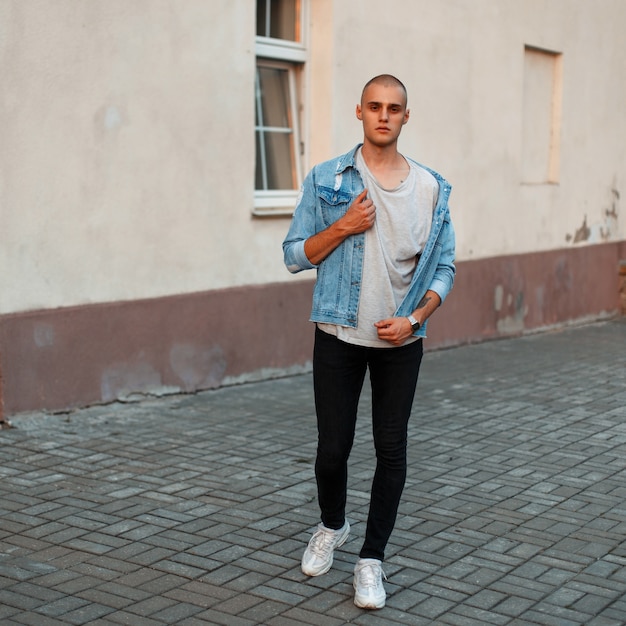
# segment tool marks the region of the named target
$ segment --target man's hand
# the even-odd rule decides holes
[[[351,234],[356,234],[364,232],[374,225],[376,209],[371,199],[367,198],[368,189],[364,189],[352,203],[343,217],[339,220],[342,227]]]
[[[377,329],[378,338],[388,342],[395,346],[401,346],[412,334],[412,329],[411,324],[406,317],[393,317],[379,321],[374,324]]]
[[[354,200],[344,215],[324,230],[308,238],[304,245],[304,252],[311,263],[317,265],[323,260],[349,236],[367,231],[374,224],[375,218],[375,208],[373,202],[367,198],[367,189],[365,189]]]
[[[388,342],[395,346],[401,346],[413,333],[412,327],[407,317],[393,317],[379,321],[374,324],[377,329],[378,338]],[[426,294],[422,297],[417,307],[411,314],[423,325],[426,321],[439,306],[441,303],[441,297],[433,290],[427,290]]]

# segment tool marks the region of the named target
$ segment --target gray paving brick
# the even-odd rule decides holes
[[[98,587],[99,591],[113,595],[134,602],[142,600],[152,595],[149,591],[145,591],[136,587],[131,584],[126,584],[115,581],[103,584]],[[78,593],[79,597],[87,597],[88,590]],[[111,604],[111,606],[115,606],[118,602]]]
[[[171,607],[177,604],[176,601],[170,598],[162,596],[154,596],[152,595],[141,601],[128,606],[125,611],[144,616],[148,616],[155,615],[163,610]]]
[[[450,600],[443,599],[437,596],[432,596],[427,598],[417,606],[419,614],[432,620],[435,620],[450,609],[455,606],[455,602]]]
[[[149,566],[167,559],[176,553],[175,550],[163,548],[150,548],[146,549],[145,543],[142,550],[136,554],[130,554],[126,556],[127,560],[138,565],[145,566]]]
[[[14,620],[3,622],[3,626],[67,626],[68,622],[63,619],[59,619],[48,616],[44,616],[38,613],[32,612],[25,612],[13,617]]]
[[[29,610],[41,606],[44,602],[42,599],[18,592],[19,590],[15,591],[8,589],[2,589],[0,592],[0,604],[22,610]]]
[[[364,394],[350,466],[348,514],[353,527],[350,539],[335,555],[334,569],[322,577],[307,580],[298,568],[301,552],[318,520],[313,469],[316,435],[310,374],[200,393],[83,409],[64,416],[39,413],[14,417],[15,429],[0,431],[0,616],[3,626],[75,624],[150,626],[260,625],[381,624],[600,626],[623,624],[626,613],[626,474],[625,379],[614,374],[623,370],[626,320],[620,319],[588,326],[426,353],[409,430],[408,478],[397,525],[387,550],[387,606],[381,611],[366,613],[352,604],[352,571],[364,531],[373,466],[368,397]]]
[[[10,618],[15,615],[19,615],[24,613],[23,609],[3,604],[0,607],[0,618],[2,624],[5,624],[11,622]]]
[[[134,603],[134,600],[116,594],[110,593],[100,588],[89,588],[75,594],[79,597],[89,602],[89,604],[97,604],[117,610],[122,609]]]
[[[410,589],[400,589],[387,596],[387,606],[392,607],[398,610],[406,612],[411,610],[414,607],[422,602],[426,599],[426,589],[424,592]]]
[[[167,609],[162,610],[158,614],[158,618],[166,624],[181,624],[186,619],[203,611],[204,609],[193,604],[189,604],[184,602],[178,602]]]
[[[536,623],[548,626],[579,626],[582,624],[587,624],[592,617],[578,612],[562,608],[554,609],[545,605],[539,605],[536,607],[526,612],[525,617],[532,623]]]
[[[506,594],[488,589],[483,589],[465,600],[465,603],[471,606],[487,610],[491,609],[508,597]]]
[[[530,600],[525,598],[515,597],[509,597],[500,602],[494,609],[495,612],[512,618],[516,618],[523,614],[536,604],[534,600]]]
[[[123,611],[115,611],[117,612],[110,613],[106,616],[106,620],[114,624],[121,624],[127,626],[162,626],[164,622],[160,620],[149,617],[145,617]]]
[[[206,569],[194,567],[183,563],[179,563],[172,560],[164,560],[153,564],[152,567],[161,571],[168,572],[184,578],[192,579],[199,578],[208,572]]]
[[[75,625],[91,624],[96,620],[114,612],[113,608],[99,604],[95,602],[90,602],[90,603],[73,611],[63,614],[63,621],[68,624],[77,624]]]
[[[113,550],[104,555],[96,555],[85,553],[81,553],[84,557],[80,562],[93,566],[114,571],[120,573],[127,573],[137,571],[141,567],[131,561],[134,553],[128,545],[123,551],[117,552]],[[78,565],[75,571],[82,572],[84,566]]]
[[[63,597],[40,605],[37,607],[36,612],[51,617],[59,617],[90,604],[85,600],[76,596],[68,595],[64,595]]]

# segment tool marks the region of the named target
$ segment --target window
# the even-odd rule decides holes
[[[263,215],[292,214],[302,178],[299,93],[301,88],[303,68],[306,57],[306,50],[302,40],[303,6],[307,0],[257,0],[256,67],[255,90],[255,135],[256,153],[255,176],[255,214]]]
[[[299,4],[298,0],[257,0],[257,36],[294,41],[300,41],[300,24],[298,18]]]
[[[290,64],[266,62],[259,59],[257,63],[256,84],[256,165],[255,186],[256,190],[292,190],[297,187],[298,140],[296,117],[293,105],[295,98],[295,87]]]
[[[522,173],[523,182],[533,184],[558,183],[559,179],[562,84],[562,54],[526,46],[524,58],[523,135]]]

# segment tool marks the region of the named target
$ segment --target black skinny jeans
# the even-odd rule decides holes
[[[314,385],[318,430],[318,444],[315,470],[322,523],[328,528],[337,529],[344,525],[347,493],[348,461],[354,439],[359,399],[368,366],[372,392],[372,427],[377,462],[371,490],[370,506],[364,543],[359,557],[384,560],[384,551],[394,526],[407,472],[407,428],[415,392],[423,351],[423,344],[421,340],[396,348],[372,348],[348,344],[316,328],[313,363]]]

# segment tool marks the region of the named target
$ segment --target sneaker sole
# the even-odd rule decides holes
[[[327,567],[326,567],[319,571],[312,573],[305,571],[304,567],[301,566],[301,569],[304,574],[310,577],[314,577],[322,575],[328,572],[331,568],[334,560],[332,555]],[[345,543],[349,536],[350,526],[348,525],[344,534],[340,538],[335,548],[336,549],[340,547]]]
[[[369,601],[365,600],[360,600],[355,596],[354,600],[354,604],[358,607],[363,609],[367,609],[374,610],[384,608],[385,604],[386,598],[383,598],[382,601],[376,602]]]

